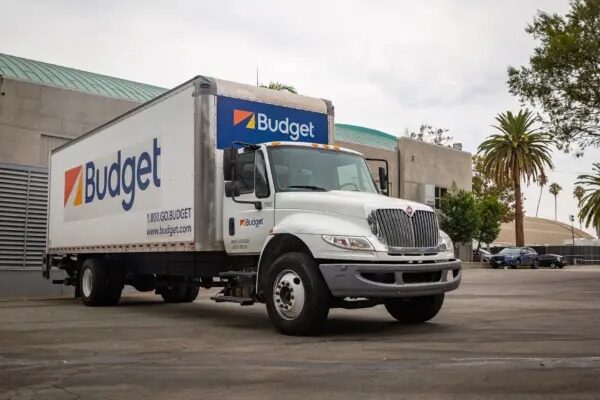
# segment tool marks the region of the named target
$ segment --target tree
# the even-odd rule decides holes
[[[479,223],[478,212],[475,198],[472,193],[457,189],[455,185],[450,189],[442,199],[440,210],[440,228],[449,235],[451,239],[455,244],[471,242],[479,228]]]
[[[594,173],[590,175],[589,174],[579,175],[576,184],[579,185],[583,185],[585,189],[585,194],[580,202],[581,207],[579,213],[580,220],[584,221],[586,228],[593,225],[600,237],[600,163],[594,163],[592,168]]]
[[[530,58],[529,65],[518,68],[508,67],[508,83],[510,92],[522,100],[542,109],[545,115],[544,122],[559,147],[569,152],[572,143],[582,149],[588,146],[600,147],[600,2],[596,0],[572,0],[569,12],[564,16],[539,11],[525,30],[540,42]]]
[[[450,141],[454,138],[448,134],[449,129],[443,128],[435,128],[431,125],[423,123],[419,128],[418,132],[410,132],[408,135],[410,138],[421,141],[438,145],[446,146],[450,147]]]
[[[505,185],[512,181],[515,197],[515,222],[516,246],[524,246],[523,212],[521,180],[528,182],[536,180],[546,167],[554,168],[550,157],[550,138],[533,127],[535,119],[532,113],[528,110],[520,110],[516,116],[510,111],[499,114],[496,118],[498,125],[493,127],[500,132],[489,136],[479,147],[477,152],[483,156],[483,169],[487,175],[491,176],[498,185]]]
[[[555,202],[555,222],[557,219],[557,197],[562,188],[559,184],[555,183],[551,183],[549,187],[549,192],[554,196]]]
[[[279,82],[275,82],[271,81],[268,85],[261,85],[261,87],[280,91],[284,90],[297,95],[297,91],[294,86],[289,85]]]
[[[536,209],[536,219],[538,216],[539,208],[544,187],[547,183],[548,182],[547,177],[543,171],[538,177],[538,184],[540,187],[540,193]]]
[[[511,182],[507,182],[499,185],[494,181],[493,177],[487,174],[484,169],[484,158],[475,154],[472,158],[472,191],[476,198],[493,197],[497,198],[500,202],[502,207],[502,217],[501,222],[509,223],[513,221],[515,216],[515,202],[514,189]]]
[[[479,220],[478,227],[475,237],[478,241],[478,250],[482,243],[490,244],[496,240],[500,232],[503,213],[503,204],[497,197],[491,196],[484,196],[486,197],[476,199],[477,216]]]
[[[579,211],[581,208],[581,201],[585,194],[585,190],[582,186],[578,185],[574,188],[573,194],[574,198],[578,201],[578,205]],[[581,222],[582,224],[581,218],[578,218],[580,227],[581,230]]]

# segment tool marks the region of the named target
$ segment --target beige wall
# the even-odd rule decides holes
[[[138,103],[68,90],[12,80],[5,78],[2,83],[0,99],[0,162],[28,165],[45,166],[48,158],[46,152],[61,143],[84,133],[135,107]]]
[[[398,152],[384,149],[339,141],[335,143],[342,147],[348,148],[362,153],[367,158],[373,158],[386,159],[388,162],[389,170],[390,196],[394,197],[398,197],[399,193],[398,156]],[[369,162],[369,168],[378,184],[379,179],[378,174],[378,167],[383,165],[383,163]]]
[[[400,167],[400,197],[420,201],[419,187],[424,184],[429,184],[449,189],[455,182],[458,188],[470,191],[472,187],[471,155],[470,153],[407,138],[399,138]]]

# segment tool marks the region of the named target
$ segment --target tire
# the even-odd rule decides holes
[[[283,334],[303,336],[319,333],[323,328],[329,311],[330,299],[330,293],[318,269],[317,265],[310,255],[294,252],[281,255],[275,260],[266,273],[265,297],[268,314],[275,327]]]
[[[555,262],[551,262],[550,267],[554,269],[555,267],[556,269],[556,265],[557,266]]]
[[[83,304],[87,306],[109,306],[118,304],[121,296],[123,285],[121,281],[118,277],[118,271],[113,271],[113,275],[109,274],[106,268],[99,259],[89,258],[83,262],[79,275],[79,291]]]
[[[533,262],[532,267],[532,269],[538,269],[539,265],[539,260],[535,259]]]
[[[194,302],[196,299],[198,295],[199,291],[199,286],[195,285],[188,285],[187,288],[186,293],[183,297],[181,302]]]
[[[515,262],[515,265],[510,267],[513,269],[518,269],[521,264],[521,260],[519,259],[518,258]]]
[[[399,298],[389,299],[385,301],[385,307],[389,314],[397,320],[406,323],[422,323],[428,321],[436,316],[442,307],[444,300],[444,294],[439,294],[441,295],[407,298]]]
[[[177,284],[161,288],[159,292],[165,303],[178,303],[183,302],[186,297],[188,288],[188,284]]]

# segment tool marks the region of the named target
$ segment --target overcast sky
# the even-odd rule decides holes
[[[415,130],[424,122],[448,129],[465,150],[473,152],[484,138],[494,131],[490,126],[498,112],[518,109],[519,102],[507,93],[506,68],[527,63],[535,42],[523,30],[538,9],[564,13],[568,8],[568,0],[457,1],[292,1],[109,1],[58,1],[0,0],[2,19],[0,26],[0,52],[77,68],[170,88],[200,73],[254,85],[258,66],[260,82],[281,81],[293,85],[303,94],[331,99],[336,107],[336,121],[367,126],[401,136],[406,129]],[[577,213],[572,193],[577,174],[591,172],[591,163],[600,161],[600,150],[589,149],[581,160],[559,152],[555,154],[556,171],[548,174],[550,182],[558,182],[563,188],[558,200],[558,219],[567,223],[569,213]],[[535,215],[539,187],[526,188],[526,214]],[[554,218],[554,202],[546,187],[540,211],[540,217]]]

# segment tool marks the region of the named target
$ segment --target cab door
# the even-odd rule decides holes
[[[223,237],[226,251],[231,254],[260,254],[264,243],[274,223],[274,191],[268,175],[267,161],[266,154],[260,149],[243,149],[240,154],[236,166],[235,183],[239,189],[239,195],[234,197],[224,197],[223,212]]]

